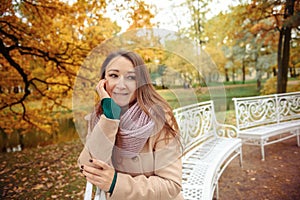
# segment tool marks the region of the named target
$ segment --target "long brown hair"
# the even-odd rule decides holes
[[[157,93],[151,82],[150,76],[146,66],[142,58],[135,52],[129,51],[120,50],[112,53],[107,56],[103,63],[101,68],[100,75],[101,79],[105,79],[105,72],[108,65],[115,57],[120,56],[124,57],[130,61],[133,65],[135,69],[137,88],[136,94],[138,103],[140,107],[151,119],[155,121],[156,127],[160,127],[166,129],[166,139],[170,139],[170,135],[179,139],[179,132],[178,125],[176,121],[171,108],[167,102]],[[95,108],[95,110],[92,116],[91,124],[93,129],[95,122],[99,118],[102,113],[101,103],[99,102]]]

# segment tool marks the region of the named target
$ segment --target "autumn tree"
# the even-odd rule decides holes
[[[20,1],[10,0],[5,0],[1,3],[0,12],[0,68],[1,72],[0,89],[1,100],[0,105],[0,115],[2,120],[0,122],[1,134],[17,131],[20,135],[34,129],[39,130],[53,134],[57,129],[57,119],[62,111],[71,112],[70,98],[72,94],[72,88],[77,72],[83,61],[92,48],[119,32],[120,28],[114,23],[104,16],[107,5],[105,1],[78,1],[71,5],[58,1],[54,1],[42,0],[38,1],[24,0]]]
[[[260,40],[261,48],[265,48],[272,45],[277,44],[277,59],[278,73],[273,73],[277,75],[277,93],[286,92],[287,84],[288,70],[290,63],[290,47],[291,41],[295,46],[299,46],[299,42],[297,42],[297,37],[299,30],[300,20],[299,16],[300,10],[299,5],[299,1],[293,0],[288,0],[284,1],[278,0],[268,1],[252,1],[249,3],[247,3],[248,7],[248,13],[255,13],[255,15],[249,15],[248,19],[252,21],[252,26],[249,30]]]
[[[204,36],[205,28],[205,24],[207,20],[206,15],[209,11],[208,4],[212,0],[198,0],[194,1],[190,0],[186,0],[185,2],[181,4],[181,6],[185,6],[188,8],[190,16],[188,17],[192,20],[190,20],[190,26],[186,31],[189,37],[197,42],[198,45],[201,45],[206,42],[206,38]]]
[[[209,20],[207,28],[209,34],[206,36],[208,38],[207,46],[222,44],[226,54],[230,59],[225,66],[225,74],[230,69],[242,71],[244,82],[245,78],[245,73],[249,72],[253,65],[256,71],[257,86],[259,90],[261,83],[262,75],[266,73],[269,77],[273,71],[273,75],[278,75],[278,87],[286,88],[287,76],[287,71],[290,65],[297,66],[297,60],[295,56],[299,54],[298,48],[299,44],[299,24],[299,1],[294,1],[294,9],[288,8],[286,4],[293,1],[240,1],[239,5],[231,7],[229,11],[218,15]],[[290,42],[283,42],[286,37],[282,35],[285,31],[287,26],[291,26]],[[284,14],[286,9],[293,11],[294,15]],[[291,50],[291,57],[287,54]],[[223,26],[223,29],[215,28]],[[287,59],[293,59],[289,63]],[[278,73],[276,66],[278,66]],[[296,70],[289,70],[293,72]]]
[[[203,45],[207,42],[207,38],[205,36],[205,25],[207,20],[206,15],[209,11],[208,5],[211,0],[198,0],[194,1],[190,0],[186,0],[181,3],[177,5],[174,5],[174,15],[177,16],[177,20],[176,25],[177,23],[179,29],[178,31],[178,35],[182,35],[187,37],[194,42],[195,49],[188,49],[196,52],[191,52],[191,55],[194,55],[199,58],[195,64],[197,69],[197,75],[189,74],[198,80],[198,85],[202,85],[205,79],[208,81],[212,79],[212,77],[209,77],[213,74],[210,72],[214,69],[209,70],[209,66],[202,65],[206,63],[212,64],[211,60],[208,58],[206,53],[204,52]],[[178,9],[180,16],[176,12]],[[200,56],[203,52],[204,56]],[[184,26],[180,26],[184,24]]]
[[[150,7],[142,1],[132,1],[138,6],[130,6],[122,1],[123,7],[116,6],[112,0],[91,1],[85,0],[68,3],[69,2],[42,0],[37,1],[27,0],[18,1],[12,0],[5,0],[0,6],[0,69],[1,73],[0,88],[1,101],[0,106],[0,115],[2,119],[0,123],[1,134],[8,134],[16,131],[21,138],[20,143],[24,134],[30,131],[40,131],[52,134],[57,133],[58,124],[57,120],[63,112],[71,114],[71,99],[75,78],[84,80],[90,85],[94,84],[97,79],[90,79],[98,75],[96,72],[94,76],[80,76],[78,70],[85,67],[82,63],[94,48],[108,39],[114,37],[122,29],[109,18],[109,14],[116,12],[126,13],[121,18],[134,22],[138,20],[138,28],[148,26],[154,15],[149,11]],[[143,17],[144,21],[140,21],[140,16],[148,16]],[[94,67],[100,68],[100,64]],[[108,51],[110,48],[102,50]]]
[[[130,30],[140,28],[146,28],[144,27],[150,28],[154,25],[153,24],[150,20],[154,18],[154,14],[150,11],[152,7],[148,5],[143,1],[137,1],[132,13],[129,14],[129,16],[132,21],[130,27],[127,29]]]
[[[249,42],[246,38],[248,34],[245,28],[247,24],[244,17],[240,17],[239,14],[245,11],[245,7],[241,6],[231,7],[230,11],[219,13],[208,20],[205,24],[206,30],[205,28],[204,37],[206,38],[205,49],[208,51],[215,61],[217,63],[219,71],[225,74],[225,81],[229,81],[231,79],[234,83],[236,79],[236,74],[241,74],[238,72],[242,71],[242,78],[243,82],[245,81],[246,67],[245,68],[246,60],[246,47]]]

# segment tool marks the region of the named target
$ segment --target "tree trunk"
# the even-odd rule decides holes
[[[290,67],[289,69],[290,77],[294,77],[293,68]]]
[[[232,79],[234,85],[235,83],[235,68],[233,66],[232,71]]]
[[[297,76],[296,72],[296,68],[294,64],[293,71],[293,77],[296,78]]]
[[[242,69],[242,82],[244,85],[245,81],[246,77],[245,79],[246,73],[245,64],[243,60]]]
[[[261,84],[262,74],[260,69],[256,69],[257,83],[257,91],[260,91],[261,89]]]
[[[277,72],[275,67],[273,67],[273,75],[274,77],[277,76]]]
[[[286,92],[287,84],[288,66],[289,62],[290,48],[291,32],[291,28],[287,27],[283,32],[283,43],[282,56],[281,63],[282,64],[278,65],[278,70],[277,89],[277,93],[284,93]]]
[[[261,79],[257,79],[257,91],[260,91],[261,87]]]
[[[230,81],[228,73],[228,69],[226,68],[225,67],[225,72],[226,82],[229,82]]]
[[[291,29],[292,31],[291,25],[288,25],[288,23],[285,23],[280,31],[280,35],[278,45],[278,70],[277,89],[277,93],[284,93],[286,92],[287,84],[287,80],[290,51]],[[293,15],[294,11],[294,6],[295,0],[287,0],[286,3],[284,18],[285,19]]]

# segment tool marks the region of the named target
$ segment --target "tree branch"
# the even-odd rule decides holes
[[[16,63],[12,57],[11,57],[9,53],[8,48],[6,48],[4,44],[2,39],[0,37],[0,52],[4,57],[10,64],[12,67],[16,69],[21,76],[23,80],[25,86],[24,87],[24,95],[17,101],[10,104],[9,105],[7,104],[1,107],[0,106],[0,110],[7,108],[10,105],[10,106],[18,104],[24,101],[30,93],[29,86],[28,76],[17,62]]]

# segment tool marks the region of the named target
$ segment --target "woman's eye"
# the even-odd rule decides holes
[[[119,76],[116,74],[109,74],[109,77],[113,78],[117,78]]]
[[[134,76],[128,76],[127,79],[131,80],[135,80],[137,78]]]

